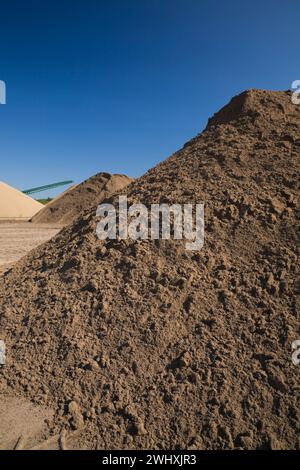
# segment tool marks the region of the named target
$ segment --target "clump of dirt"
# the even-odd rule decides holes
[[[63,427],[81,433],[81,446],[88,448],[125,449],[149,448],[156,449],[299,449],[299,368],[291,362],[291,344],[299,335],[299,242],[300,107],[292,104],[290,93],[250,90],[235,98],[209,121],[207,128],[179,151],[134,182],[128,189],[129,202],[156,203],[205,203],[205,245],[200,252],[186,252],[185,241],[167,241],[97,240],[95,231],[97,222],[94,209],[60,232],[56,237],[34,251],[0,281],[0,336],[7,344],[7,364],[2,370],[3,389],[13,389],[35,402],[55,409],[55,433]]]
[[[56,198],[49,203],[36,214],[30,221],[34,223],[42,223],[67,225],[72,222],[88,209],[95,204],[100,204],[105,199],[109,197],[114,193],[122,189],[134,180],[125,175],[115,174],[111,174],[102,172],[97,174],[78,185],[72,187]]]

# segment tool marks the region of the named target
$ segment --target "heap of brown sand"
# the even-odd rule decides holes
[[[109,197],[114,193],[122,189],[134,180],[125,175],[117,174],[112,174],[101,172],[88,179],[80,184],[73,186],[42,208],[31,220],[34,223],[53,223],[63,225],[67,225],[72,222],[88,209],[95,204],[99,204],[105,199]]]
[[[95,232],[97,220],[94,209],[21,261],[0,283],[0,338],[6,341],[8,362],[2,373],[3,389],[21,393],[35,402],[54,407],[56,413],[53,434],[63,427],[82,430],[81,445],[86,448],[127,449],[132,448],[171,449],[228,449],[299,448],[299,368],[291,362],[291,344],[299,335],[299,266],[295,263],[299,252],[299,208],[298,204],[300,159],[300,107],[292,104],[290,93],[249,90],[236,97],[210,120],[206,130],[186,144],[182,149],[135,181],[128,189],[129,202],[205,203],[205,246],[200,252],[187,252],[184,241],[98,241]]]

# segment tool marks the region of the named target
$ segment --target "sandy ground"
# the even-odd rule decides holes
[[[81,431],[68,431],[61,429],[59,433],[52,433],[50,430],[52,426],[53,414],[53,410],[40,406],[34,405],[29,401],[20,396],[16,397],[6,391],[0,394],[0,450],[80,450],[80,446],[79,442]]]
[[[8,449],[23,450],[53,450],[76,449],[81,448],[78,444],[78,433],[67,433],[63,430],[58,434],[54,434],[50,433],[53,411],[44,407],[34,405],[29,401],[20,396],[15,396],[13,389],[8,389],[1,381],[1,364],[0,366],[0,450]],[[33,224],[25,222],[0,221],[0,276],[13,266],[13,264],[28,253],[29,251],[48,240],[58,233],[61,227],[57,225],[39,224]],[[4,367],[8,367],[7,363]]]
[[[50,431],[53,418],[53,410],[41,406],[33,405],[30,401],[18,396],[13,396],[10,392],[4,391],[4,393],[0,393],[0,450],[79,450],[80,446],[79,442],[80,436],[80,431],[68,431],[61,429],[59,433],[54,434]]]
[[[60,442],[60,436],[54,436],[50,440],[46,429],[45,420],[51,420],[52,412],[42,407],[33,406],[30,402],[19,397],[15,397],[10,394],[7,396],[2,386],[1,388],[5,395],[0,395],[0,449],[29,449],[33,448],[42,449],[57,449],[61,447]],[[20,222],[0,221],[0,275],[5,273],[13,264],[31,250],[40,244],[45,242],[55,235],[61,228],[57,226],[43,225],[34,225],[28,222]]]
[[[2,221],[0,224],[0,275],[6,271],[18,260],[31,250],[40,244],[45,242],[54,236],[59,231],[61,227],[57,226],[42,224],[32,224],[28,222],[18,222]]]
[[[7,396],[0,395],[0,415],[1,419],[0,432],[0,450],[11,449],[29,449],[35,446],[41,442],[45,442],[47,434],[46,427],[47,420],[51,421],[53,413],[49,410],[40,406],[38,407],[31,404],[30,402],[19,397]]]

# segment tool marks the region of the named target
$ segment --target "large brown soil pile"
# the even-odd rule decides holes
[[[213,449],[299,448],[299,368],[291,362],[291,343],[299,337],[299,267],[296,262],[299,251],[299,209],[298,205],[300,158],[300,107],[292,104],[290,92],[272,92],[251,90],[235,98],[210,120],[206,130],[130,186],[128,191],[129,201],[183,203],[205,202],[206,240],[201,252],[186,252],[184,241],[97,241],[95,233],[97,219],[93,210],[32,253],[1,281],[0,308],[1,315],[0,336],[6,341],[8,362],[3,371],[3,383],[39,403],[56,407],[56,433],[62,426],[84,429],[82,444],[87,447],[112,448],[170,448]]]
[[[61,195],[49,203],[30,220],[34,223],[55,223],[63,225],[67,225],[74,221],[85,211],[95,204],[99,204],[105,199],[126,186],[134,180],[125,175],[111,174],[102,172],[97,174],[78,185],[72,187]]]

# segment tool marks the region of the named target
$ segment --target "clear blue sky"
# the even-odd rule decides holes
[[[99,171],[118,172],[138,176],[179,148],[188,140],[203,129],[209,116],[236,94],[248,88],[289,89],[292,81],[300,78],[300,0],[79,0],[9,0],[0,4],[0,80],[5,80],[7,87],[7,105],[0,105],[0,179],[21,189],[73,178],[77,183]]]

